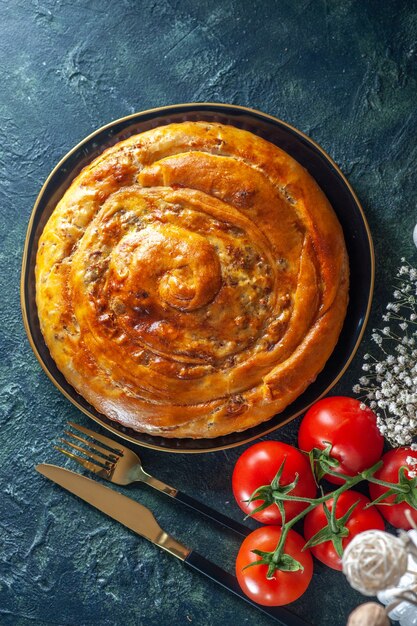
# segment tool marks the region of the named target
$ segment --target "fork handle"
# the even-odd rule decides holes
[[[208,506],[180,491],[178,491],[171,496],[196,511],[200,513],[221,525],[222,525],[242,537],[246,537],[252,531],[246,526],[220,513]]]
[[[237,581],[236,577],[227,572],[201,555],[192,550],[185,559],[184,563],[195,570],[209,578],[275,620],[280,626],[312,626],[287,609],[282,607],[275,607],[263,606],[256,603],[243,593]]]

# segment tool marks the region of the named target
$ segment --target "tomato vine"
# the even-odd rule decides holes
[[[359,501],[353,503],[342,517],[336,518],[336,505],[340,496],[362,481],[366,481],[386,487],[387,492],[374,501],[367,504],[365,508],[375,505],[388,495],[394,495],[401,501],[405,500],[417,510],[417,478],[408,478],[406,474],[407,467],[401,467],[399,471],[398,482],[394,483],[378,479],[373,476],[383,465],[381,460],[355,476],[348,476],[334,470],[338,463],[335,458],[329,463],[331,456],[331,446],[326,446],[325,450],[313,449],[310,453],[310,458],[315,476],[319,479],[325,474],[333,474],[339,478],[343,478],[344,483],[333,491],[316,498],[307,498],[291,494],[298,481],[298,477],[289,485],[280,485],[280,478],[284,469],[285,459],[281,465],[271,484],[262,486],[255,491],[249,500],[259,500],[265,497],[265,505],[269,506],[273,501],[282,512],[284,502],[289,501],[307,502],[308,506],[290,520],[283,523],[280,538],[274,552],[261,552],[253,550],[260,558],[247,566],[268,564],[267,578],[272,579],[276,570],[287,571],[291,569],[295,570],[302,566],[284,551],[286,539],[291,528],[305,517],[319,505],[323,505],[328,524],[306,542],[304,549],[315,546],[327,541],[332,541],[339,556],[343,555],[342,539],[348,536],[349,532],[346,527],[346,523],[352,514]],[[333,504],[331,510],[325,505],[330,499]],[[263,509],[261,504],[255,511]]]

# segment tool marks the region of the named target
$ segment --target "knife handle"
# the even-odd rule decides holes
[[[208,506],[180,491],[177,491],[173,497],[177,500],[214,521],[225,527],[244,538],[245,537],[252,532],[248,527],[220,513]]]
[[[311,625],[285,608],[281,607],[272,607],[259,605],[244,594],[239,585],[236,577],[227,572],[201,555],[192,550],[185,559],[184,563],[194,570],[209,578],[253,606],[273,619],[282,626],[311,626]]]

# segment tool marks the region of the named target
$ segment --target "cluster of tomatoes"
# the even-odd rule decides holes
[[[395,527],[407,529],[411,526],[405,512],[410,511],[412,519],[417,523],[417,510],[395,495],[389,494],[385,483],[398,483],[403,471],[405,482],[413,487],[411,480],[417,467],[417,452],[405,447],[392,450],[382,456],[384,440],[378,430],[374,413],[354,399],[343,397],[329,397],[314,404],[302,420],[298,435],[298,448],[276,441],[263,441],[248,448],[238,459],[233,474],[232,486],[236,501],[244,512],[263,524],[245,539],[237,555],[236,574],[241,588],[247,595],[260,604],[277,606],[292,602],[302,595],[309,585],[313,572],[312,554],[326,565],[338,570],[342,569],[341,553],[354,536],[363,531],[371,529],[384,530],[384,518]],[[354,485],[364,479],[360,474],[382,460],[380,467],[370,474],[368,486],[370,498],[379,502],[369,507],[371,500],[361,493],[350,488],[350,481]],[[283,499],[279,506],[268,496],[279,474],[281,490],[290,485],[287,495],[301,499]],[[271,561],[284,531],[285,536],[284,550],[289,562],[283,560],[271,576]],[[338,486],[328,495],[318,494],[317,480],[322,478]],[[291,528],[284,530],[286,525],[297,518],[304,520],[303,536]],[[319,450],[330,451],[323,463],[315,465],[312,461]],[[333,512],[333,492],[336,505]],[[321,497],[326,502],[315,503]]]

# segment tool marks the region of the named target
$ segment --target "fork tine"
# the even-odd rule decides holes
[[[61,441],[70,447],[75,449],[80,452],[81,452],[86,456],[103,465],[110,470],[114,467],[115,463],[102,457],[95,454],[95,453],[67,440],[63,438],[60,438]]]
[[[79,441],[84,444],[90,448],[92,448],[101,454],[106,460],[110,460],[112,462],[116,462],[120,458],[108,450],[96,444],[91,441],[87,441],[87,440],[72,432],[68,430],[65,430],[64,433],[69,436]]]
[[[109,478],[110,470],[97,465],[88,460],[78,456],[71,452],[63,448],[58,446],[54,446],[54,448],[62,453],[68,457],[76,461],[86,469],[104,478]]]
[[[125,449],[117,442],[111,439],[97,433],[87,428],[73,422],[69,421],[68,424],[73,428],[92,438],[99,441],[109,448],[114,452],[122,455]]]

